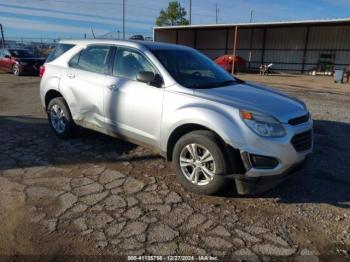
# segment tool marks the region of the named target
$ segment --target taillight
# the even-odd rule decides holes
[[[42,78],[45,72],[45,67],[46,66],[42,65],[39,70],[40,79],[41,78]]]

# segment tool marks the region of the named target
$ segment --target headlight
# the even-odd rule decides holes
[[[283,126],[278,120],[273,117],[260,113],[247,111],[243,110],[240,110],[240,116],[247,126],[257,134],[264,137],[281,137],[287,134]]]
[[[29,64],[26,62],[21,62],[23,61],[19,62],[19,64],[25,66]]]

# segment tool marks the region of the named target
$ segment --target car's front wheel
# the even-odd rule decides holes
[[[62,97],[52,99],[49,103],[47,110],[48,108],[48,116],[49,124],[52,129],[56,135],[60,138],[69,138],[74,134],[76,127],[76,126],[72,118],[69,110],[67,105],[65,101]]]
[[[223,175],[227,174],[228,170],[228,162],[225,154],[221,148],[221,144],[218,137],[212,132],[204,130],[199,130],[188,133],[178,140],[174,148],[173,155],[173,165],[182,184],[188,189],[198,193],[210,195],[217,193],[222,190],[229,182]]]

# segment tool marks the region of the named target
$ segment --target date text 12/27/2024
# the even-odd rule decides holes
[[[212,256],[206,256],[200,255],[202,256],[128,256],[128,260],[131,261],[217,261],[218,259],[218,257]]]

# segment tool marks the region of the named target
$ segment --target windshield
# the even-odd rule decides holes
[[[22,58],[32,58],[33,56],[29,51],[20,49],[12,49],[8,51],[10,51],[10,52],[13,57]]]
[[[194,50],[178,49],[153,49],[153,53],[177,82],[183,86],[189,88],[209,88],[220,87],[235,84],[241,82],[226,72],[218,66],[206,56]]]

